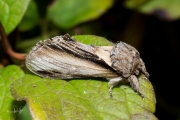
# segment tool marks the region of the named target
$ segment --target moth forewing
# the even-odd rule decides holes
[[[58,79],[65,79],[95,77],[101,77],[110,78],[117,77],[118,75],[107,63],[92,52],[96,50],[96,47],[94,47],[87,45],[78,45],[79,43],[75,41],[66,41],[63,39],[56,37],[56,42],[52,40],[46,40],[43,44],[42,42],[38,44],[32,50],[28,55],[26,59],[26,65],[29,70],[38,75],[42,77]],[[109,53],[110,52],[105,53],[108,55]]]

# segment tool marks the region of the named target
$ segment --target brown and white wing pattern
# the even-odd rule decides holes
[[[38,75],[42,77],[57,79],[66,79],[90,77],[101,77],[110,78],[117,77],[118,75],[106,62],[95,54],[92,52],[96,52],[97,47],[89,45],[85,45],[79,42],[72,38],[67,34],[63,36],[58,36],[48,40],[42,41],[39,42],[26,57],[26,65],[29,70]]]

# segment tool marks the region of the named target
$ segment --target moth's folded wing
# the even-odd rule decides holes
[[[88,51],[85,47],[85,49],[82,48],[74,51],[76,44],[73,44],[68,47],[63,44],[58,43],[58,44],[53,43],[55,44],[44,44],[33,49],[27,56],[26,61],[26,65],[29,70],[38,75],[42,77],[52,78],[59,79],[83,78],[88,77],[105,77],[110,78],[117,77],[118,75],[114,70],[101,59],[96,55],[88,52]]]

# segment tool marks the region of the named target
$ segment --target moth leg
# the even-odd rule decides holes
[[[131,75],[128,79],[128,81],[129,81],[131,86],[134,90],[138,92],[138,94],[140,94],[143,98],[144,100],[144,96],[139,86],[139,82],[136,76],[135,75]]]
[[[149,74],[146,69],[144,62],[143,63],[142,59],[140,59],[141,64],[139,69],[140,69],[145,76],[147,81],[147,79],[148,79],[150,75]]]
[[[111,99],[113,96],[112,95],[112,91],[113,87],[119,83],[122,79],[122,77],[118,77],[110,79],[108,83],[110,86],[109,91]]]

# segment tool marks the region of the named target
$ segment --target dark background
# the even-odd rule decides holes
[[[145,63],[148,71],[150,74],[150,80],[154,87],[156,95],[157,103],[156,110],[155,114],[158,119],[163,120],[177,120],[180,115],[180,102],[179,87],[180,76],[179,78],[180,70],[180,40],[180,20],[172,21],[164,20],[155,16],[151,15],[146,15],[133,11],[127,9],[123,7],[119,7],[122,3],[116,0],[116,3],[110,11],[103,16],[100,20],[103,21],[103,24],[105,32],[109,33],[110,37],[114,40],[119,40],[126,41],[129,43],[133,43],[132,41],[137,39],[133,37],[139,38],[138,45],[135,46],[138,48],[141,54],[141,56]],[[127,28],[130,32],[126,31]],[[120,35],[124,33],[126,35]],[[121,37],[123,39],[117,39]]]

